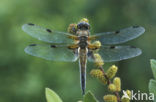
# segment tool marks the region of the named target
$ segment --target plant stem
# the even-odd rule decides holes
[[[109,79],[105,73],[105,72],[102,66],[98,68],[100,68],[100,69],[103,73],[103,74],[107,81],[107,85],[110,85],[112,83],[110,79]],[[118,92],[117,91],[115,92],[114,93],[117,98],[117,102],[121,102],[120,96]]]

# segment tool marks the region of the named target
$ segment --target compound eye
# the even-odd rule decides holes
[[[89,24],[85,24],[85,28],[88,29],[90,29],[90,25]]]
[[[86,26],[85,24],[84,27],[87,31],[88,27],[87,24]]]
[[[82,25],[81,27],[81,24],[78,24],[77,27],[79,29],[81,29]]]

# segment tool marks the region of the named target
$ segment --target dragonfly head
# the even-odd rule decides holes
[[[77,24],[77,29],[80,30],[89,30],[90,28],[90,27],[89,23],[85,22],[81,22]]]

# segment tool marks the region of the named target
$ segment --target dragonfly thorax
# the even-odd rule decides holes
[[[79,37],[82,36],[89,36],[90,33],[89,30],[79,30],[76,32]]]
[[[79,43],[78,44],[81,49],[85,49],[88,45],[87,41],[88,37],[89,36],[80,36],[79,39]]]

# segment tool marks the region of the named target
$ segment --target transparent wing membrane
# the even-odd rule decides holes
[[[119,61],[135,57],[141,54],[143,52],[138,48],[130,46],[102,46],[97,53],[99,53],[102,58],[104,61],[105,62],[110,62]],[[88,55],[88,60],[90,61],[94,61],[94,58],[93,53],[95,53],[90,51]]]
[[[46,44],[42,45],[36,44],[32,44],[30,45],[25,48],[25,52],[31,55],[43,58],[43,59],[55,61],[71,62],[72,62],[76,61],[78,57],[76,49],[75,51],[68,49],[68,47],[67,46],[55,45],[50,45]]]
[[[35,38],[38,38],[36,39],[51,43],[66,43],[70,44],[68,43],[73,43],[73,40],[68,38],[75,35],[71,35],[67,33],[55,31],[41,27],[34,24],[29,23],[31,24],[29,24],[24,24],[22,27],[23,31]]]
[[[112,32],[108,32],[98,33],[95,35],[96,40],[98,40],[103,44],[118,44],[123,43],[136,38],[145,32],[145,29],[143,27],[139,26],[132,26],[128,28],[127,28]]]

